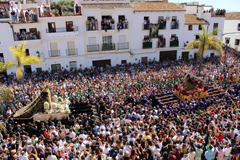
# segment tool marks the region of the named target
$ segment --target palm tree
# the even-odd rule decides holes
[[[9,48],[13,55],[13,59],[15,60],[17,64],[16,65],[13,61],[9,61],[5,63],[4,62],[0,62],[0,72],[7,71],[5,70],[9,69],[13,67],[16,67],[16,76],[18,80],[22,78],[23,78],[23,65],[38,64],[42,64],[42,62],[39,57],[33,56],[26,56],[26,48],[25,50],[24,46],[26,43],[26,41],[24,41],[16,47],[11,47]]]
[[[221,39],[215,36],[220,30],[217,28],[213,29],[213,31],[212,32],[208,32],[204,26],[202,25],[203,32],[199,35],[199,40],[195,40],[190,42],[187,46],[185,50],[188,50],[193,48],[198,47],[198,49],[197,56],[200,63],[199,70],[199,77],[201,73],[202,63],[202,61],[204,52],[208,49],[212,49],[217,51],[218,52],[219,52],[221,58],[223,55],[222,47],[222,43]]]

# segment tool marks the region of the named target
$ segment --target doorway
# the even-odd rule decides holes
[[[178,51],[160,51],[160,61],[169,60],[176,60],[177,52]]]
[[[197,53],[194,53],[194,60],[197,60]]]
[[[32,72],[31,67],[31,65],[24,65],[24,72],[29,73],[31,73]]]
[[[188,60],[189,58],[189,52],[182,52],[182,60]]]
[[[141,63],[147,63],[148,61],[148,57],[141,57]]]
[[[210,57],[213,58],[215,57],[215,53],[211,53]]]
[[[49,33],[52,33],[56,32],[56,27],[55,22],[49,22],[48,25],[48,29]]]
[[[121,60],[121,64],[126,64],[127,62],[127,60]]]
[[[71,32],[74,31],[73,26],[73,21],[66,21],[66,30],[67,32]]]
[[[111,66],[111,60],[109,59],[105,60],[102,60],[92,61],[92,65],[94,66],[98,66],[96,67],[100,66],[104,66],[108,65]]]

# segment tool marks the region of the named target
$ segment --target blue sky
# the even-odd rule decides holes
[[[199,2],[199,4],[211,5],[215,8],[214,9],[220,8],[218,9],[226,9],[228,13],[229,12],[240,12],[240,0],[167,0],[170,2],[176,3],[180,2],[178,3],[189,2]]]

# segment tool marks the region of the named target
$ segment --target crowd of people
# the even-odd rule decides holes
[[[182,60],[157,62],[154,58],[150,63],[144,63],[119,65],[112,67],[104,66],[74,69],[69,71],[65,69],[51,73],[46,71],[29,73],[25,73],[23,82],[19,82],[14,74],[9,75],[3,84],[13,88],[13,99],[9,101],[0,101],[1,112],[0,119],[4,128],[0,124],[1,134],[0,159],[17,160],[36,160],[40,159],[49,160],[158,160],[224,160],[239,159],[240,123],[240,111],[239,107],[240,97],[240,84],[236,83],[221,94],[209,98],[164,104],[159,97],[166,96],[173,93],[174,84],[181,84],[186,71],[193,65],[191,74],[198,74],[198,60]],[[98,114],[87,114],[71,115],[67,118],[62,120],[50,119],[42,122],[38,121],[14,121],[12,117],[15,112],[35,99],[48,82],[51,96],[57,95],[64,99],[68,97],[71,102],[70,108],[73,110],[78,107],[95,106]],[[220,91],[223,87],[221,75],[226,67],[225,63],[218,57],[203,59],[202,77],[207,85],[217,87]],[[237,69],[238,57],[230,52],[227,58],[233,69]],[[230,74],[225,74],[223,78],[228,78]]]
[[[166,41],[165,37],[162,37],[158,38],[158,48],[165,47]]]
[[[27,33],[23,30],[21,33],[17,32],[14,33],[14,41],[25,40],[29,40],[40,39],[41,38],[40,35],[40,31],[36,32],[27,32]]]
[[[89,17],[86,21],[86,27],[87,31],[92,30],[98,30],[98,20],[93,17]]]
[[[37,15],[38,13],[37,8],[30,8],[32,9],[24,10],[23,9],[19,11],[17,8],[16,11],[13,9],[12,9],[11,13],[10,13],[12,17],[13,23],[22,23],[33,22],[37,22],[38,20],[38,15]]]
[[[102,18],[101,24],[101,28],[103,31],[104,29],[106,33],[108,29],[109,30],[115,29],[115,21],[112,17],[108,16],[110,17],[106,17]]]

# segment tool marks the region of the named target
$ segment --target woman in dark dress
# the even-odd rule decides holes
[[[59,8],[58,11],[60,16],[62,16],[62,11],[61,4],[59,4]]]

